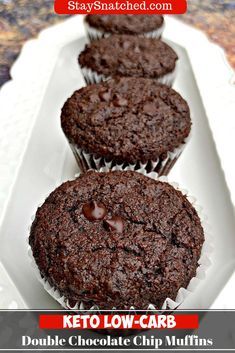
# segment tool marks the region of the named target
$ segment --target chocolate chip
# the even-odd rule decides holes
[[[100,99],[107,102],[111,99],[111,90],[107,90],[107,91],[100,92],[99,95]]]
[[[102,203],[94,201],[90,201],[92,202],[83,205],[82,211],[84,215],[87,219],[91,221],[102,220],[105,216],[107,213],[107,211],[105,207]]]
[[[124,228],[124,224],[123,219],[119,216],[114,216],[110,219],[104,220],[104,227],[109,231],[114,231],[118,233],[122,233]]]
[[[114,98],[113,104],[117,107],[127,106],[128,103],[127,99],[126,99],[123,97],[119,95],[115,95]]]

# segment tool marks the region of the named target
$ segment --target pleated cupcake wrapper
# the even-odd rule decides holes
[[[105,81],[111,78],[111,76],[106,76],[102,74],[99,74],[91,69],[87,67],[81,67],[82,74],[87,85],[91,84],[98,83]],[[155,79],[158,82],[166,85],[171,87],[173,84],[177,74],[177,69],[178,65],[176,61],[176,64],[175,69],[171,72],[160,77]]]
[[[178,183],[168,181],[167,177],[158,177],[157,173],[153,172],[147,174],[144,168],[140,168],[137,172],[158,181],[167,182],[186,196],[188,200],[196,210],[201,222],[204,232],[205,240],[202,249],[200,258],[198,262],[199,265],[196,271],[196,276],[192,278],[187,288],[180,287],[175,300],[168,298],[165,300],[161,309],[157,309],[150,302],[146,311],[153,311],[173,310],[178,309],[189,295],[190,293],[194,292],[199,284],[205,279],[207,271],[211,264],[210,256],[213,251],[213,239],[210,233],[210,227],[207,222],[207,218],[202,211],[202,207],[198,205],[196,199],[188,194],[188,191],[179,187]],[[95,305],[90,308],[89,310],[85,309],[84,304],[82,301],[71,307],[68,300],[63,296],[60,293],[56,288],[52,287],[46,279],[42,277],[34,259],[31,248],[29,245],[28,253],[32,268],[37,278],[51,297],[53,297],[63,308],[73,310],[83,310],[84,312],[93,311],[102,311],[102,309]],[[139,310],[131,306],[129,310],[131,312]],[[106,168],[102,168],[99,172],[106,172]],[[119,166],[111,169],[114,170],[120,170]],[[124,170],[131,170],[128,167]],[[32,219],[32,222],[35,218],[35,214]],[[74,177],[79,177],[79,173]],[[60,184],[55,186],[56,188],[61,185]],[[113,307],[111,311],[116,311]],[[31,225],[30,224],[29,230],[30,232]],[[42,202],[39,207],[44,203]]]
[[[88,37],[91,42],[98,39],[105,38],[109,37],[110,36],[114,34],[100,30],[99,30],[91,26],[85,21],[84,20],[84,24],[87,34]],[[156,38],[156,39],[160,38],[163,32],[165,26],[164,22],[161,27],[155,30],[139,34],[135,34],[135,36],[151,38]]]
[[[167,175],[181,154],[183,150],[191,138],[191,133],[184,141],[181,145],[176,148],[171,152],[167,152],[166,158],[162,160],[163,159],[152,160],[145,163],[137,162],[134,164],[129,164],[125,162],[120,164],[119,164],[114,161],[108,161],[102,157],[96,158],[93,154],[85,152],[82,148],[78,148],[77,146],[73,144],[68,141],[72,151],[74,155],[78,165],[81,172],[85,172],[86,170],[93,169],[98,171],[102,168],[105,168],[106,171],[110,170],[114,167],[118,167],[120,170],[124,170],[127,166],[131,170],[143,169],[148,173],[153,171],[157,172],[158,176]]]

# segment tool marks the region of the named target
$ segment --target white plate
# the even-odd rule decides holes
[[[5,85],[0,94],[0,103],[1,117],[0,130],[1,204],[2,210],[0,258],[0,308],[10,307],[47,308],[57,308],[58,306],[43,289],[32,271],[28,258],[26,241],[31,218],[40,202],[44,200],[46,195],[64,180],[72,178],[77,170],[75,161],[60,128],[60,109],[67,97],[84,84],[76,61],[79,52],[83,47],[85,41],[81,17],[77,16],[70,19],[41,33],[39,39],[27,43],[12,71],[13,81]],[[231,147],[234,141],[231,137],[235,125],[232,120],[234,111],[235,95],[234,88],[229,83],[232,72],[225,64],[221,49],[209,42],[203,34],[171,18],[167,18],[164,36],[173,46],[180,56],[179,73],[174,87],[187,99],[191,108],[193,119],[193,137],[170,176],[170,180],[177,182],[195,196],[208,216],[214,238],[215,249],[213,254],[212,263],[206,278],[184,304],[184,308],[208,308],[221,290],[234,268],[235,250],[235,222],[233,206],[230,200],[230,193],[235,198],[235,188],[231,181],[235,180],[235,173],[231,166]],[[227,187],[210,129],[212,128],[218,151],[225,170],[230,192]]]

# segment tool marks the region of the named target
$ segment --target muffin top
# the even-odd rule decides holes
[[[139,161],[145,163],[151,160],[156,161],[159,157],[163,157],[168,151],[172,151],[182,143],[189,134],[191,126],[190,113],[189,108],[185,100],[174,90],[151,79],[117,77],[104,82],[87,86],[75,92],[67,101],[62,109],[61,122],[63,130],[69,141],[91,154],[121,163],[135,163]]]
[[[51,193],[44,203],[37,211],[35,219],[32,225],[29,239],[35,260],[42,276],[55,288],[68,299],[71,306],[78,302],[82,301],[87,309],[97,304],[101,309],[128,309],[132,306],[139,309],[146,309],[150,303],[160,309],[167,296],[174,300],[180,287],[187,287],[190,280],[195,274],[204,240],[203,230],[198,216],[195,210],[184,195],[167,183],[157,181],[133,171],[115,171],[104,173],[89,171],[73,181],[68,181]]]
[[[161,27],[164,21],[163,16],[159,15],[86,15],[85,21],[91,26],[99,30],[106,32],[117,34],[139,34],[153,31]]]
[[[144,77],[151,78],[158,78],[173,71],[178,58],[174,50],[165,43],[159,40],[151,38],[143,38],[131,35],[114,35],[107,38],[96,40],[91,43],[86,45],[85,49],[81,53],[79,57],[79,62],[81,66],[92,70],[107,77],[116,75],[119,76]]]

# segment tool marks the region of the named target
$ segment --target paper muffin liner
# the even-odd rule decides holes
[[[109,37],[110,36],[114,34],[109,32],[108,32],[96,29],[96,28],[91,26],[85,21],[84,20],[84,25],[86,30],[87,36],[91,42],[98,39],[105,38]],[[140,34],[133,34],[133,35],[141,37],[154,38],[158,39],[161,38],[165,25],[165,23],[163,23],[162,26],[155,30],[147,32],[144,32]]]
[[[166,298],[161,308],[156,310],[155,306],[150,302],[146,311],[159,311],[180,309],[180,306],[191,293],[195,291],[199,284],[205,279],[207,271],[211,264],[210,256],[213,251],[213,239],[210,233],[210,227],[207,222],[207,218],[202,211],[202,207],[198,205],[196,198],[189,195],[188,191],[179,187],[178,183],[168,181],[167,177],[158,177],[157,173],[154,172],[147,174],[144,168],[142,168],[136,171],[157,181],[167,182],[186,196],[188,200],[195,209],[201,221],[204,232],[205,239],[202,247],[200,259],[199,259],[195,277],[192,278],[186,288],[181,287],[178,291],[176,298],[174,300],[170,298]],[[49,295],[57,301],[63,308],[75,311],[80,310],[85,312],[92,311],[103,311],[96,304],[89,309],[85,309],[83,301],[78,302],[73,306],[70,305],[69,300],[62,295],[60,293],[57,289],[50,285],[48,281],[43,277],[42,277],[34,259],[31,248],[28,243],[28,254],[31,266],[37,278]],[[132,312],[139,309],[132,306],[128,310]],[[99,172],[107,172],[107,168],[103,167]],[[113,171],[120,170],[119,166],[112,169]],[[116,311],[115,307],[109,311]],[[31,224],[28,228],[30,233]],[[32,219],[32,222],[35,218],[35,214]],[[126,168],[125,170],[130,170],[130,168]],[[74,177],[77,177],[81,174],[78,174]]]
[[[99,83],[103,81],[105,81],[111,78],[111,76],[106,76],[102,74],[99,74],[91,69],[87,67],[82,67],[80,66],[82,74],[87,85],[93,84],[95,83]],[[172,87],[173,84],[177,74],[178,63],[176,61],[176,63],[175,67],[173,71],[160,77],[155,79],[158,82],[166,85],[170,87]]]
[[[73,144],[68,141],[71,149],[74,155],[77,162],[79,168],[82,173],[90,169],[99,171],[100,169],[104,167],[108,170],[110,170],[116,166],[124,171],[127,167],[131,170],[139,170],[140,168],[144,169],[147,173],[156,172],[159,176],[168,175],[168,174],[180,156],[191,137],[191,132],[190,134],[184,141],[184,142],[172,151],[166,153],[166,158],[159,158],[156,160],[150,160],[145,163],[137,162],[132,164],[125,162],[119,164],[113,160],[108,160],[103,157],[96,158],[95,155],[87,152]]]

